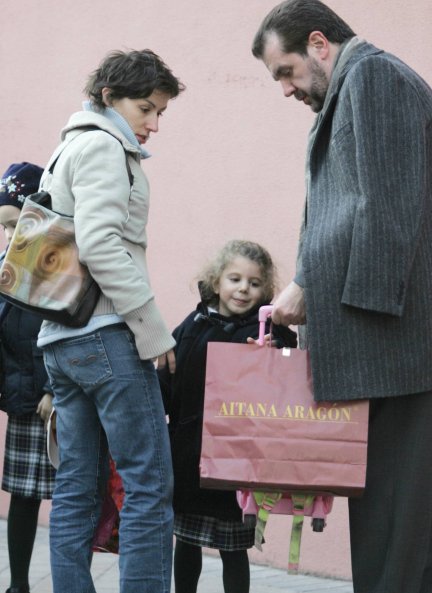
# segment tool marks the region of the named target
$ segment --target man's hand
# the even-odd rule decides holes
[[[303,325],[306,321],[306,314],[304,296],[304,290],[293,281],[279,294],[273,305],[272,316],[272,320],[274,324],[286,326],[293,325]]]
[[[167,365],[168,365],[169,373],[174,374],[176,369],[176,363],[175,354],[173,349],[172,349],[167,352],[161,355],[157,358],[157,368],[163,368]]]

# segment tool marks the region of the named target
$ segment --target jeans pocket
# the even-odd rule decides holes
[[[55,355],[57,364],[61,371],[77,384],[84,386],[90,386],[102,383],[109,379],[113,374],[108,356],[101,338],[100,334],[96,333],[65,340],[52,345]]]

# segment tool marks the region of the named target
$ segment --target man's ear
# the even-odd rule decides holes
[[[318,31],[313,31],[309,34],[307,47],[309,55],[313,55],[317,59],[325,60],[328,58],[330,50],[330,43],[327,38],[322,32]]]

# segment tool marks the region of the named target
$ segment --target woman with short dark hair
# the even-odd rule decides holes
[[[125,495],[120,524],[120,593],[170,593],[172,546],[172,470],[166,422],[153,360],[161,356],[174,370],[173,339],[157,308],[149,281],[146,259],[149,186],[139,161],[149,155],[142,147],[158,129],[159,119],[169,102],[185,88],[158,56],[149,50],[110,53],[89,79],[86,89],[89,100],[81,111],[72,115],[62,134],[62,143],[49,162],[42,179],[42,187],[51,193],[53,210],[74,216],[76,239],[81,262],[86,265],[102,291],[90,322],[83,328],[71,328],[44,321],[38,340],[53,387],[60,460],[54,493],[50,525],[52,577],[56,593],[91,593],[95,591],[90,572],[92,540],[99,515],[108,466],[108,448],[124,484]],[[54,161],[55,165],[52,175],[48,170]]]

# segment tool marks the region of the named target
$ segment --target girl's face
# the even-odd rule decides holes
[[[257,263],[249,259],[242,256],[237,256],[229,263],[223,271],[215,288],[215,292],[219,295],[219,301],[218,312],[223,316],[243,315],[255,307],[262,302],[264,293],[264,284],[261,269]]]
[[[19,208],[11,205],[4,205],[0,207],[0,224],[3,228],[8,245],[10,242],[13,234],[21,211]]]
[[[171,98],[169,94],[155,90],[149,97],[145,98],[131,99],[126,97],[121,99],[110,99],[110,89],[105,87],[102,91],[103,99],[106,105],[115,109],[128,123],[135,135],[138,141],[141,145],[146,143],[150,137],[150,133],[155,133],[158,131],[159,119],[167,107],[168,103]]]

